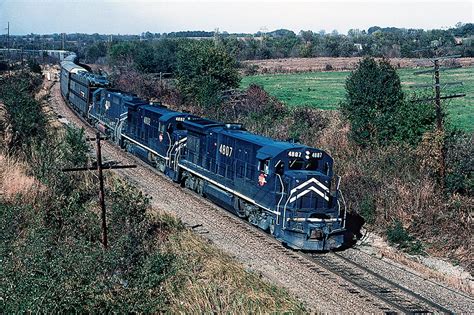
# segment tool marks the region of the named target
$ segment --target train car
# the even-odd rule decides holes
[[[92,104],[93,97],[93,93],[99,88],[110,86],[108,80],[103,76],[91,73],[87,71],[81,71],[76,73],[71,73],[70,77],[69,86],[70,91],[68,100],[76,110],[77,110],[85,117],[87,117],[89,110],[89,105]]]
[[[86,117],[89,107],[92,102],[93,93],[97,88],[109,86],[109,82],[105,77],[91,73],[88,70],[81,66],[76,64],[77,58],[75,54],[71,54],[65,58],[61,63],[60,86],[61,93],[64,99],[70,103],[82,116]]]
[[[298,144],[278,141],[246,132],[239,124],[223,124],[204,119],[187,121],[183,124],[187,130],[187,143],[183,158],[179,162],[182,179],[187,187],[203,195],[264,230],[268,230],[279,240],[295,249],[314,250],[329,250],[342,246],[344,229],[344,214],[338,203],[338,187],[331,192],[331,182],[333,178],[333,160],[328,154],[321,150]]]
[[[126,124],[121,135],[123,145],[129,151],[147,161],[165,173],[174,180],[178,180],[176,167],[178,158],[177,154],[185,143],[186,139],[186,131],[183,124],[186,121],[196,119],[196,116],[186,113],[173,111],[159,104],[150,104],[152,105],[132,106],[128,107]]]
[[[67,57],[61,62],[60,83],[60,90],[63,97],[66,101],[69,100],[70,88],[70,79],[71,75],[81,72],[87,72],[87,70],[80,66],[75,63],[76,59],[76,54],[72,54]]]

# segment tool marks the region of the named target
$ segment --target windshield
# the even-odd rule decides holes
[[[289,169],[292,170],[309,170],[313,171],[318,169],[318,160],[314,158],[311,158],[307,160],[305,160],[301,158],[293,158],[295,159],[290,159],[289,164]]]

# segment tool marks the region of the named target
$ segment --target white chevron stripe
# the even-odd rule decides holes
[[[324,185],[315,178],[310,178],[309,180],[303,183],[291,190],[291,193],[295,193],[296,191],[301,189],[307,185],[311,184],[309,183],[314,183],[321,187],[322,189],[328,193],[329,193],[329,188]]]
[[[323,193],[314,187],[311,187],[306,190],[300,193],[296,196],[291,198],[290,201],[290,203],[293,202],[298,199],[305,195],[311,191],[315,192],[316,193],[322,197],[327,201],[329,201],[329,197],[328,197]]]

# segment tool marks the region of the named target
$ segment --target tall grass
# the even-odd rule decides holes
[[[302,304],[289,297],[287,292],[269,283],[265,282],[256,274],[250,273],[244,270],[243,266],[221,251],[203,242],[201,238],[189,231],[183,231],[166,244],[166,250],[177,256],[181,262],[187,265],[181,265],[176,276],[170,279],[166,288],[172,302],[170,310],[174,313],[178,312],[195,313],[238,313],[242,314],[253,313],[282,312],[292,312],[301,313],[305,310]],[[182,284],[182,290],[175,290],[171,284],[177,282]]]

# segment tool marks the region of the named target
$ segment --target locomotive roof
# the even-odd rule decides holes
[[[263,159],[274,157],[284,151],[293,149],[297,150],[311,147],[300,144],[275,140],[271,138],[254,134],[242,129],[240,125],[236,124],[225,124],[208,119],[201,118],[194,120],[184,122],[188,130],[190,130],[202,133],[207,132],[213,132],[221,134],[260,146],[257,156],[258,158]]]
[[[102,89],[98,89],[95,93],[99,93],[98,92],[106,94],[110,97],[110,95],[116,95],[116,96],[121,98],[126,102],[136,106],[140,105],[147,104],[145,101],[139,98],[135,95],[130,93],[126,93],[119,90],[115,90],[106,88],[100,88]]]
[[[187,128],[201,133],[208,129],[214,127],[221,126],[224,124],[219,122],[212,120],[204,118],[200,118],[190,121],[186,121],[185,124]]]
[[[145,105],[140,107],[143,108],[141,109],[159,114],[160,116],[159,120],[163,121],[167,121],[175,117],[190,115],[190,114],[182,112],[177,112],[169,109],[165,106],[161,105]]]
[[[74,62],[77,57],[75,53],[73,53],[69,55],[64,58],[63,61],[65,61]]]
[[[279,154],[284,151],[289,150],[296,150],[300,149],[309,148],[308,146],[296,143],[287,142],[283,141],[279,141],[271,138],[259,135],[254,134],[250,132],[243,130],[238,130],[222,127],[217,131],[228,136],[241,140],[255,144],[261,147],[257,152],[257,158],[264,159],[271,158]]]
[[[156,113],[163,116],[164,115],[175,113],[178,113],[176,112],[171,110],[164,106],[160,105],[145,105],[141,107],[145,110]]]

